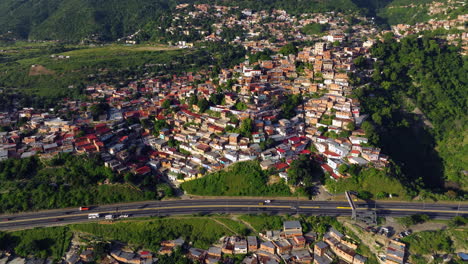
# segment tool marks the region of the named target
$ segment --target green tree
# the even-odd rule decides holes
[[[286,56],[292,54],[297,54],[298,50],[296,46],[292,43],[289,43],[285,45],[279,50],[279,54],[280,53]]]
[[[164,101],[162,105],[162,108],[167,109],[169,109],[171,105],[171,100],[168,99],[164,100]]]
[[[199,108],[200,113],[202,113],[206,111],[209,107],[209,102],[204,98],[200,100],[199,100],[197,104],[197,105]]]
[[[253,125],[253,120],[249,118],[245,118],[247,119],[242,120],[239,130],[240,134],[245,137],[251,137],[251,135],[253,131],[254,126]]]

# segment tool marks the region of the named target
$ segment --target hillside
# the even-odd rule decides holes
[[[108,0],[93,1],[89,0],[27,0],[23,1],[9,0],[5,0],[0,2],[0,33],[11,31],[20,38],[41,39],[78,40],[89,37],[93,34],[97,34],[100,39],[107,40],[111,40],[134,33],[141,25],[156,17],[162,12],[166,12],[173,1],[161,0],[154,1],[146,0],[134,0],[130,1]]]
[[[374,142],[379,144],[401,167],[404,182],[409,186],[427,188],[434,190],[441,189],[444,185],[447,188],[466,192],[468,184],[465,172],[467,165],[466,128],[467,120],[466,109],[466,61],[458,52],[458,48],[427,38],[407,37],[398,43],[389,37],[386,41],[377,45],[372,48],[372,55],[379,59],[375,66],[372,78],[377,85],[356,91],[356,95],[362,100],[365,111],[370,114],[370,122],[374,125],[375,129],[367,123],[365,129],[368,135]]]
[[[418,1],[410,0],[394,0],[389,3],[385,7],[376,9],[377,16],[383,21],[391,25],[400,24],[413,24],[421,22],[426,22],[431,19],[440,20],[453,19],[460,15],[467,13],[467,7],[463,3],[463,1],[447,0],[416,0]]]
[[[134,33],[144,25],[156,21],[162,13],[168,13],[177,3],[173,0],[134,0],[130,1],[108,0],[93,1],[89,0],[28,0],[22,1],[6,0],[0,2],[0,35],[11,31],[14,36],[24,39],[76,41],[89,38],[106,41],[114,40]],[[338,11],[357,10],[356,5],[350,0],[334,0],[330,1],[312,0],[299,0],[253,1],[241,0],[232,2],[220,0],[219,4],[234,5],[244,8],[250,8],[255,10],[264,9],[284,9],[293,14],[308,12]],[[200,2],[212,3],[212,1],[195,1]],[[196,2],[190,0],[180,2]]]

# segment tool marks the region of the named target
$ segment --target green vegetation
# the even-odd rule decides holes
[[[284,182],[268,184],[268,176],[267,172],[261,170],[259,163],[256,161],[248,161],[233,164],[225,170],[210,174],[198,179],[189,181],[182,184],[181,187],[188,193],[196,195],[202,195],[215,196],[219,195],[228,196],[291,196],[289,188]]]
[[[466,217],[459,216],[455,216],[454,218],[449,221],[448,226],[453,228],[461,226],[468,224],[468,218]]]
[[[60,208],[74,206],[111,203],[130,201],[136,201],[156,198],[155,192],[150,189],[143,191],[128,184],[97,185],[107,179],[117,183],[123,181],[109,169],[104,167],[97,158],[87,158],[83,156],[64,154],[47,161],[41,161],[36,157],[21,159],[9,159],[0,163],[0,180],[2,184],[0,188],[0,212],[15,212],[29,210]],[[153,186],[154,180],[145,181],[144,179],[133,179],[134,181],[141,180],[142,188]]]
[[[0,250],[14,250],[14,252],[20,256],[25,257],[32,255],[44,259],[51,256],[55,260],[60,260],[68,248],[71,241],[72,235],[68,227],[51,227],[49,228],[38,228],[30,230],[17,231],[9,233],[1,232],[0,230]]]
[[[297,54],[298,50],[294,43],[289,43],[285,45],[279,50],[279,53],[284,54],[282,55],[287,56],[291,54]]]
[[[316,35],[320,34],[324,32],[328,29],[329,25],[327,24],[311,23],[306,25],[301,29],[302,34],[303,33],[309,35]]]
[[[262,61],[267,60],[271,60],[271,55],[273,55],[273,51],[267,48],[264,49],[264,50],[260,52],[256,52],[255,54],[249,54],[249,62],[252,63],[258,62],[260,60]]]
[[[159,249],[161,241],[174,239],[182,237],[189,241],[193,242],[193,246],[206,249],[224,235],[234,235],[226,227],[207,217],[182,217],[178,218],[166,218],[152,219],[147,221],[135,220],[123,222],[117,222],[113,224],[105,224],[93,223],[72,225],[71,230],[89,233],[104,239],[122,241],[140,247],[155,251]]]
[[[402,241],[408,244],[410,252],[415,254],[422,255],[428,254],[447,253],[453,253],[454,251],[453,245],[454,241],[451,233],[455,233],[455,235],[460,235],[462,231],[449,230],[449,231],[443,230],[445,231],[425,231],[416,233],[402,239]],[[466,233],[461,237],[467,239]]]
[[[157,19],[161,14],[168,11],[174,1],[162,1],[136,0],[128,2],[123,2],[115,0],[106,0],[97,2],[88,0],[70,0],[62,1],[54,0],[36,2],[38,1],[28,0],[19,2],[14,0],[1,1],[0,8],[0,35],[10,30],[16,36],[26,39],[39,39],[77,41],[86,38],[104,40],[112,40],[132,34],[142,25],[153,19]]]
[[[295,15],[306,13],[313,13],[333,11],[337,12],[342,11],[357,11],[358,9],[356,5],[352,1],[348,0],[314,1],[316,0],[258,0],[254,1],[246,0],[237,0],[233,1],[225,0],[221,0],[217,2],[220,5],[237,6],[241,9],[247,8],[255,10],[266,10],[281,9],[286,11],[290,14]],[[208,0],[202,1],[197,1],[200,2],[213,3]]]
[[[253,234],[245,224],[235,220],[234,220],[228,217],[230,216],[222,217],[210,216],[210,220],[211,219],[215,220],[223,224],[231,230],[235,232],[236,234],[244,236],[251,235]]]
[[[378,16],[386,20],[387,23],[391,25],[402,24],[415,24],[415,23],[428,21],[432,17],[428,13],[429,9],[425,6],[420,6],[412,8],[405,6],[396,6],[392,5],[378,11]]]
[[[373,196],[378,198],[382,193],[388,193],[395,197],[396,196],[405,197],[407,194],[405,187],[394,177],[395,173],[389,168],[382,170],[371,168],[362,169],[356,166],[352,166],[347,170],[351,177],[346,179],[342,179],[338,181],[327,179],[326,182],[327,189],[335,193],[341,193],[349,190],[360,191],[359,196],[363,199],[371,199]]]
[[[41,95],[56,97],[63,96],[77,95],[81,94],[85,85],[94,82],[101,82],[116,83],[136,74],[142,74],[147,71],[162,69],[167,68],[162,66],[155,66],[147,68],[143,65],[157,61],[162,64],[169,63],[176,57],[186,55],[186,52],[178,50],[167,50],[163,47],[156,47],[152,48],[148,46],[134,47],[111,45],[111,46],[95,48],[84,48],[80,46],[75,47],[75,50],[56,54],[71,57],[68,59],[62,59],[52,58],[48,55],[32,56],[26,59],[19,59],[0,66],[0,87],[18,87],[31,93],[37,93]],[[175,69],[176,65],[168,67]],[[73,89],[67,89],[70,85]]]
[[[382,147],[383,153],[388,153],[401,169],[401,173],[395,175],[402,183],[414,190],[426,188],[443,191],[444,179],[451,189],[467,189],[468,182],[462,171],[468,166],[467,159],[468,147],[465,143],[468,136],[466,106],[467,99],[466,86],[467,65],[458,52],[458,48],[444,44],[435,39],[410,37],[395,42],[390,35],[385,37],[385,41],[372,47],[372,55],[378,58],[372,78],[376,84],[356,91],[356,95],[362,103],[363,110],[371,116],[369,122],[364,122],[363,127],[371,143]],[[422,112],[408,108],[409,103],[417,106]]]
[[[303,101],[301,94],[293,94],[291,95],[287,95],[285,100],[284,101],[280,106],[282,111],[281,115],[283,119],[284,118],[289,119],[295,116],[296,114],[295,110]]]
[[[417,1],[401,0],[394,0],[389,5],[384,8],[377,10],[377,15],[389,24],[391,25],[400,24],[413,24],[421,22],[426,22],[431,19],[451,19],[455,18],[459,15],[466,14],[467,10],[467,6],[459,2],[455,2],[448,3],[448,1],[443,1],[421,0]],[[439,8],[448,7],[446,11],[434,14],[429,14],[430,6],[437,2],[442,4]]]
[[[282,228],[283,224],[283,217],[279,216],[269,216],[265,214],[258,215],[252,214],[248,215],[243,215],[239,216],[239,219],[246,222],[247,223],[258,232],[263,232],[269,230],[279,230]]]
[[[159,26],[167,27],[172,21],[168,19],[178,2],[173,0],[165,1],[136,0],[126,3],[115,0],[105,0],[97,2],[88,0],[67,0],[63,1],[53,0],[45,2],[36,2],[32,0],[23,1],[19,3],[13,0],[4,0],[0,5],[0,35],[12,30],[8,37],[19,37],[23,39],[55,40],[76,41],[82,40],[105,41],[113,40],[133,34],[138,30],[144,28],[145,32],[137,37],[145,39],[148,31],[150,35],[156,31],[152,28]],[[243,0],[229,1],[223,0],[216,3],[220,5],[239,6],[240,9],[249,8],[256,10],[262,10],[283,9],[294,15],[305,13],[336,11],[358,11],[356,5],[350,0],[317,1],[313,0],[277,0],[271,1],[265,0],[253,1]],[[239,30],[226,28],[223,32],[226,38],[231,39],[239,34]],[[188,3],[204,3],[213,4],[213,1],[201,1],[189,0]],[[194,24],[205,24],[199,21],[193,21]],[[162,34],[156,34],[159,38]],[[196,37],[196,33],[190,35]]]
[[[417,214],[415,215],[398,218],[397,221],[402,225],[406,227],[408,227],[417,224],[423,223],[429,220],[429,216],[424,214]]]
[[[295,185],[303,185],[305,192],[311,195],[312,188],[316,182],[324,182],[324,175],[322,170],[317,163],[305,155],[300,155],[298,159],[293,161],[290,165],[288,172],[288,178],[289,176],[288,183]]]
[[[206,43],[201,47],[189,50],[181,50],[159,45],[137,45],[133,46],[115,45],[109,45],[101,47],[77,46],[49,45],[41,46],[33,45],[33,49],[39,49],[34,53],[29,53],[30,46],[10,47],[19,53],[25,52],[32,55],[28,57],[17,55],[8,57],[8,62],[0,65],[0,87],[13,88],[19,88],[29,94],[35,94],[55,98],[67,96],[76,97],[82,94],[86,85],[96,83],[106,83],[115,85],[119,87],[121,82],[127,85],[129,78],[148,77],[170,73],[177,73],[199,69],[214,65],[216,70],[234,65],[245,55],[245,51],[241,48],[229,45]],[[50,54],[68,56],[70,58],[51,58]],[[30,98],[26,99],[30,101],[36,101]]]

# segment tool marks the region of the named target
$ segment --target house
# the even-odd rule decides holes
[[[271,254],[275,254],[276,252],[276,248],[275,244],[272,243],[274,242],[268,241],[266,242],[264,242],[260,244],[260,250],[267,252]]]
[[[332,259],[330,259],[327,255],[321,256],[314,254],[314,259],[313,263],[316,264],[330,264],[332,263]]]
[[[126,252],[119,250],[113,250],[110,255],[118,261],[121,262],[131,264],[140,264],[140,258],[135,253],[131,252]]]
[[[285,221],[283,224],[283,230],[285,237],[291,237],[295,236],[302,235],[302,227],[299,221]]]
[[[322,241],[320,241],[314,245],[314,254],[318,256],[323,256],[325,254],[329,247],[329,245]]]
[[[247,258],[246,256],[242,262],[242,264],[258,264],[260,263],[256,256],[247,256]]]
[[[222,250],[221,248],[217,247],[210,247],[208,250],[207,254],[210,256],[215,257],[221,258]]]
[[[85,262],[90,262],[94,261],[94,252],[91,250],[85,250],[80,254],[80,258]]]
[[[358,254],[357,253],[354,257],[353,262],[353,264],[364,264],[367,260],[367,258],[362,256]]]
[[[298,248],[304,248],[306,244],[306,240],[304,236],[300,235],[302,236],[294,236],[292,239],[291,243],[293,247],[293,248],[297,249]]]
[[[194,261],[198,262],[203,263],[203,261],[205,257],[207,252],[204,250],[196,248],[190,248],[188,251],[187,257],[193,261]]]
[[[405,263],[404,261],[405,257],[405,253],[406,245],[403,243],[394,240],[390,240],[389,244],[387,247],[386,258],[385,263],[388,264],[401,264]]]
[[[248,251],[251,252],[256,251],[258,248],[258,241],[256,236],[249,236],[247,237]]]
[[[247,254],[248,250],[247,241],[244,239],[240,239],[240,240],[235,242],[234,245],[234,254]]]

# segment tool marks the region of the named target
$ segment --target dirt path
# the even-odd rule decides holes
[[[248,227],[250,229],[256,233],[258,233],[258,231],[249,223],[243,220],[238,218],[235,216],[234,215],[233,220],[238,221],[242,223]]]
[[[214,218],[210,218],[210,220],[212,220],[219,224],[223,226],[228,230],[232,232],[232,233],[237,235],[237,232],[233,230],[225,224],[220,221],[219,220]]]

